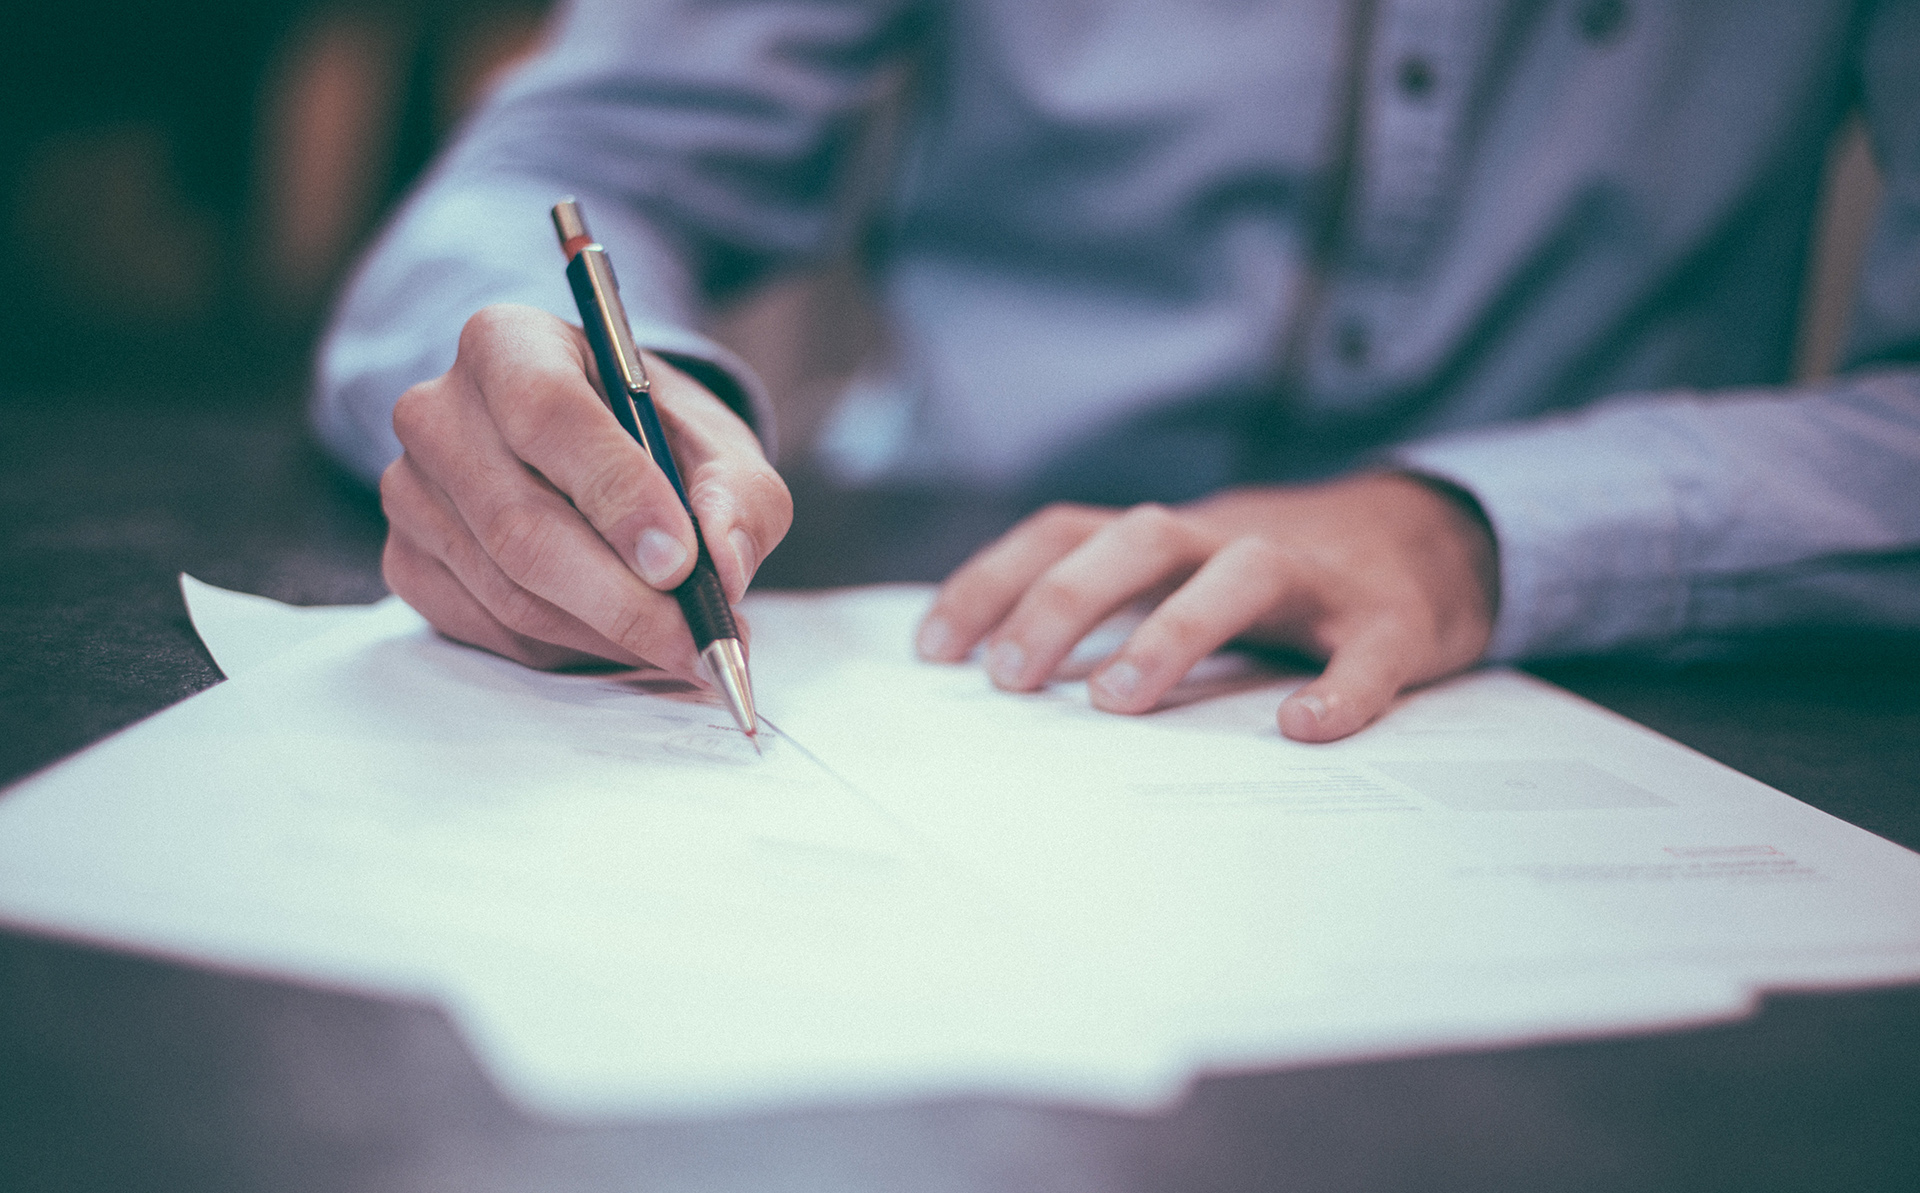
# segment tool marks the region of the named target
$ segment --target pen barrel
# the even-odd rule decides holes
[[[713,641],[727,638],[740,639],[740,633],[697,522],[695,527],[698,553],[693,572],[674,592],[693,637],[697,650],[704,652]]]
[[[618,422],[660,469],[693,522],[698,553],[692,573],[674,592],[698,650],[703,653],[716,641],[741,637],[651,397],[650,385],[618,293],[618,284],[603,248],[591,241],[577,204],[569,198],[554,206],[554,224],[569,258],[567,275],[594,358],[602,395]],[[753,733],[750,697],[743,729]]]
[[[628,341],[621,343],[628,326],[610,266],[598,245],[577,253],[568,264],[567,274],[598,371],[602,395],[617,420],[663,472],[685,508],[692,514],[691,502],[654,406],[637,349]]]
[[[690,498],[668,443],[655,406],[648,391],[629,392],[626,397],[634,422],[641,428],[641,445],[657,444],[658,448],[649,448],[649,454],[670,483],[691,518],[693,512]]]

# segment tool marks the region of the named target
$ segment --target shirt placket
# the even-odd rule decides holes
[[[1359,108],[1352,122],[1351,173],[1338,233],[1327,254],[1322,299],[1310,340],[1308,379],[1314,405],[1324,410],[1362,409],[1394,386],[1393,336],[1409,313],[1417,282],[1441,238],[1455,182],[1480,58],[1492,41],[1495,4],[1482,0],[1377,0],[1359,65],[1363,73],[1355,100]]]

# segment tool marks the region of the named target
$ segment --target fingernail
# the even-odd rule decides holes
[[[1091,680],[1100,693],[1111,703],[1127,703],[1137,689],[1142,678],[1138,668],[1130,662],[1121,661],[1110,666]]]
[[[1316,722],[1322,721],[1328,710],[1328,706],[1323,698],[1314,694],[1309,694],[1294,697],[1290,702],[1296,707],[1302,709]]]
[[[742,528],[737,527],[729,533],[728,540],[735,556],[742,590],[739,595],[744,595],[745,588],[752,578],[758,562],[758,554],[753,538]]]
[[[635,550],[636,563],[642,577],[655,588],[664,588],[689,555],[678,539],[657,528],[648,528],[638,538]]]
[[[1019,686],[1021,680],[1025,657],[1023,649],[1015,642],[1003,641],[993,646],[988,654],[987,667],[990,676],[996,684],[1007,687]]]
[[[953,638],[953,632],[950,626],[943,618],[929,617],[921,626],[916,638],[916,648],[921,658],[933,661],[945,660],[947,649]]]

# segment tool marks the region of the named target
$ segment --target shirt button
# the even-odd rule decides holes
[[[1335,330],[1334,342],[1335,352],[1342,363],[1351,368],[1359,368],[1365,364],[1370,352],[1370,335],[1367,325],[1356,317],[1349,317],[1340,321]]]
[[[1432,65],[1425,57],[1415,54],[1404,57],[1399,63],[1396,73],[1396,83],[1403,96],[1413,100],[1423,100],[1432,94],[1437,83],[1437,75]]]
[[[1575,11],[1575,22],[1582,36],[1593,44],[1604,44],[1615,39],[1625,28],[1629,14],[1629,8],[1626,0],[1584,0]]]

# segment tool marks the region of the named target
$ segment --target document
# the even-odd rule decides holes
[[[396,600],[355,610],[297,611],[185,581],[195,623],[229,680],[0,795],[0,919],[14,926],[339,987],[438,1000],[503,1090],[534,1112],[579,1119],[983,1093],[1140,1109],[1164,1105],[1205,1072],[1638,1030],[1740,1016],[1763,989],[1920,979],[1920,858],[1559,690],[1513,671],[1481,671],[1408,696],[1375,727],[1343,743],[1307,747],[1278,736],[1273,714],[1291,679],[1229,654],[1207,661],[1157,713],[1130,719],[1095,712],[1072,677],[1030,697],[997,692],[976,667],[921,664],[908,647],[929,589],[901,587],[749,598],[756,686],[768,725],[757,752],[708,694],[655,672],[545,675],[441,639]]]

